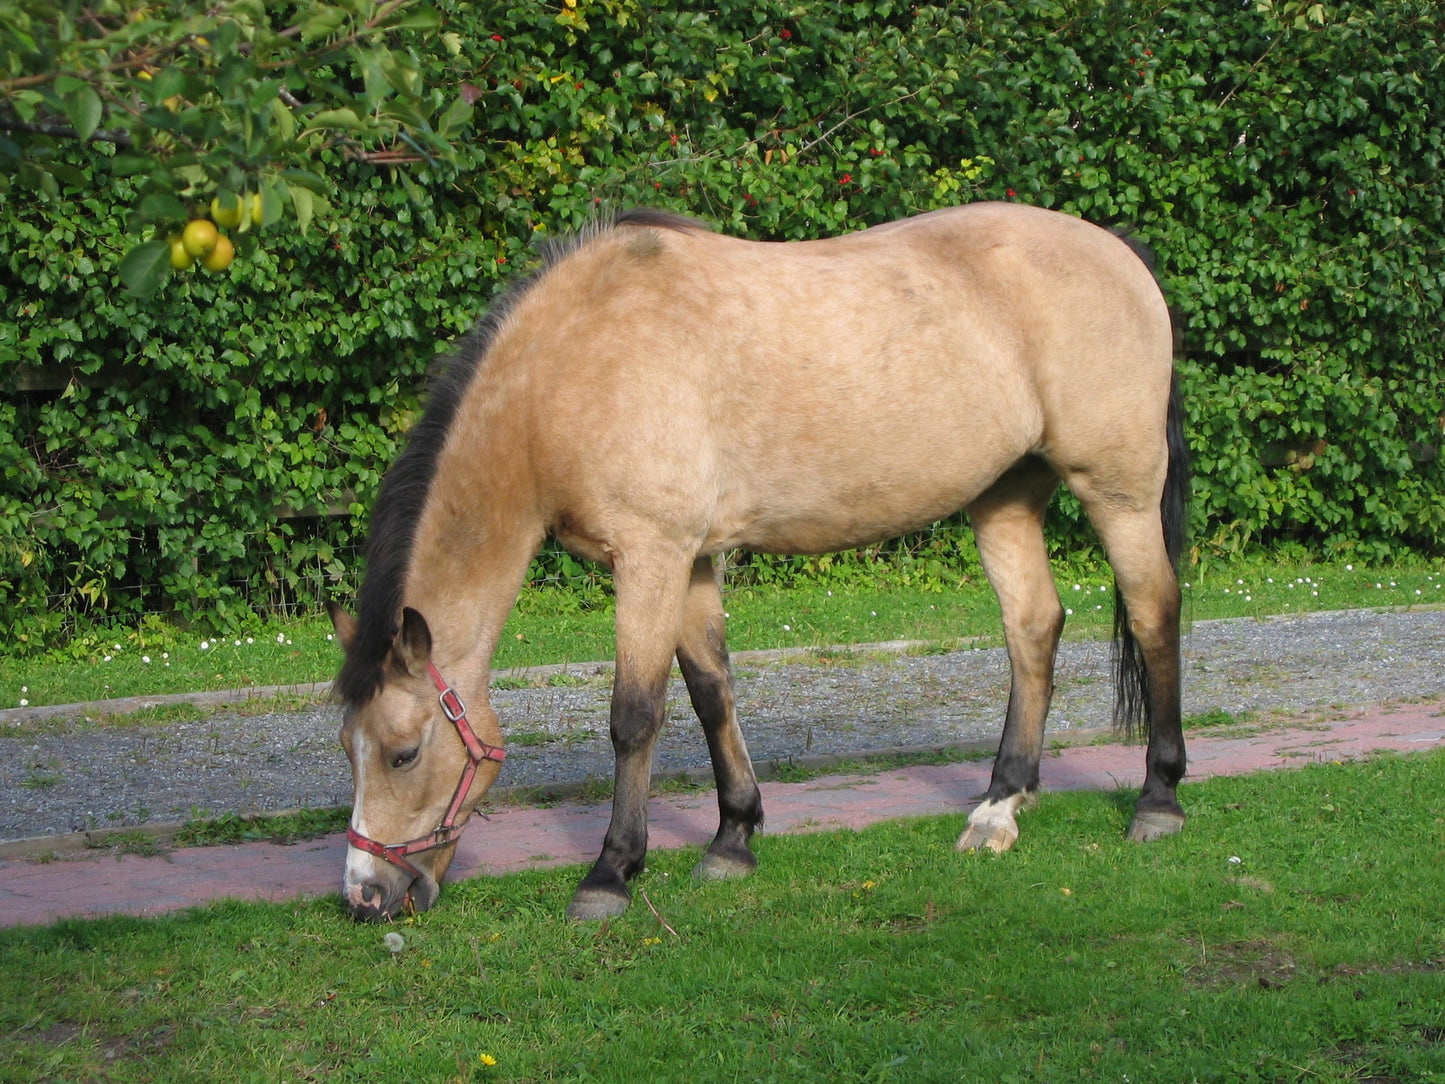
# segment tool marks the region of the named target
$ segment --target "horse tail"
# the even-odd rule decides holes
[[[1172,375],[1167,414],[1166,433],[1168,464],[1160,508],[1161,521],[1166,551],[1171,568],[1177,576],[1181,556],[1185,545],[1190,491],[1189,453],[1183,427],[1184,410],[1178,372]],[[1143,652],[1130,630],[1127,606],[1116,580],[1114,634],[1115,703],[1114,724],[1130,741],[1149,738],[1149,725],[1146,672]]]

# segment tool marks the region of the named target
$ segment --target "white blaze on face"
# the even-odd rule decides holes
[[[373,839],[365,823],[363,812],[365,800],[365,773],[369,761],[369,739],[357,729],[352,736],[353,765],[355,788],[351,826],[360,835]],[[353,846],[348,846],[344,883],[350,885],[369,883],[378,879],[377,858],[372,855]]]

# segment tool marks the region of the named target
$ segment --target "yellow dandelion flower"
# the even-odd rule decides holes
[[[497,1065],[497,1059],[490,1054],[484,1052],[479,1055],[479,1061],[483,1066],[491,1068]]]

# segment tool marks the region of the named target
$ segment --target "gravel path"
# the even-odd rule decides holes
[[[223,711],[198,722],[99,726],[74,719],[0,722],[0,838],[0,841],[177,821],[193,816],[346,805],[351,799],[349,768],[336,740],[338,710],[329,705],[295,713],[252,715]],[[1001,647],[912,656],[864,649],[827,655],[741,654],[734,661],[740,713],[754,761],[996,739],[1008,693],[1007,658]],[[1184,641],[1184,711],[1189,715],[1220,708],[1233,714],[1307,711],[1390,700],[1423,700],[1445,695],[1445,609],[1384,612],[1357,611],[1195,623]],[[535,785],[611,778],[611,750],[606,736],[610,665],[573,669],[537,687],[492,690],[510,745],[502,785]],[[1082,642],[1061,646],[1049,732],[1106,726],[1113,706],[1108,643]],[[707,771],[707,751],[680,680],[673,680],[668,718],[654,761],[658,771]]]

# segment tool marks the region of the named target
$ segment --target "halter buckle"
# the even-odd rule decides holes
[[[450,686],[446,686],[440,692],[439,701],[447,718],[454,726],[465,720],[466,712],[464,705],[459,695]]]

